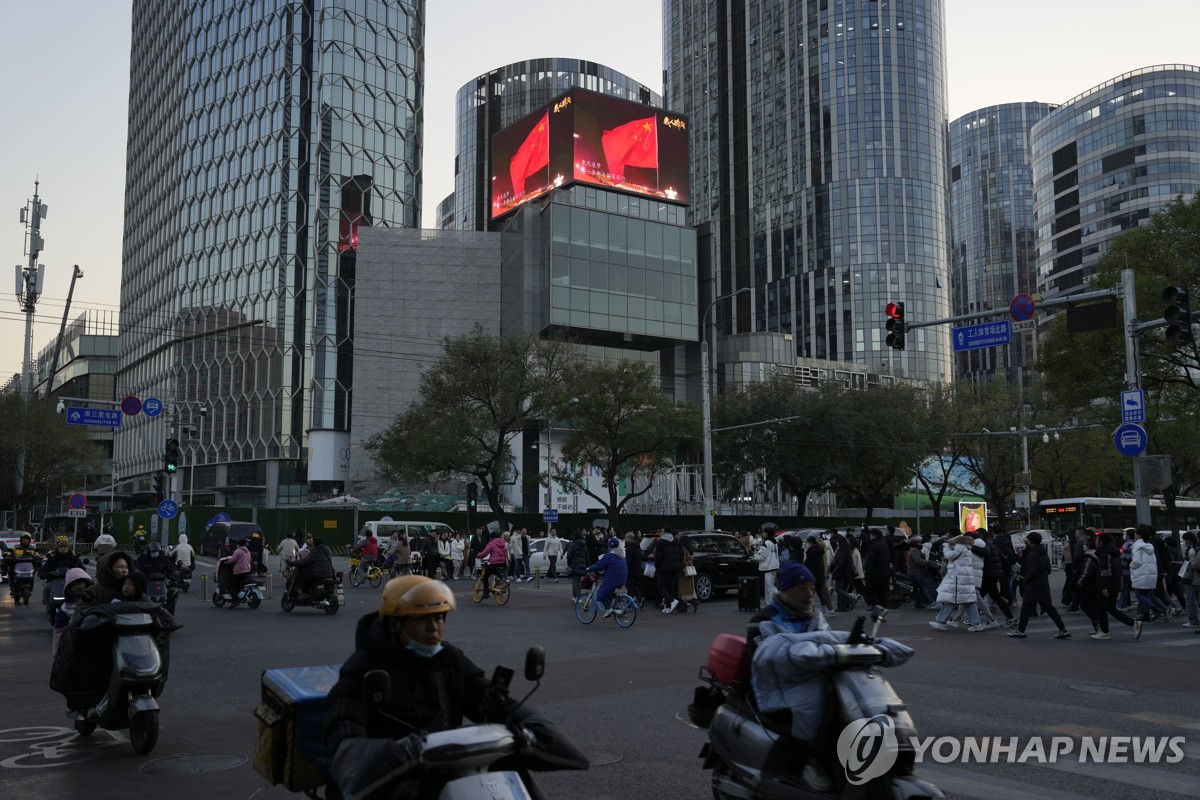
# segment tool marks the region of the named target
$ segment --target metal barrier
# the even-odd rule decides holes
[[[273,575],[269,572],[267,572],[266,577],[266,599],[273,599]]]
[[[203,603],[209,602],[209,596],[207,588],[209,576],[209,573],[202,573],[200,577],[201,579],[201,588],[199,600]]]

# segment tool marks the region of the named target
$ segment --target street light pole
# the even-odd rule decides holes
[[[714,306],[719,302],[750,291],[750,287],[744,287],[731,293],[714,298],[707,306],[702,317],[701,333],[702,337],[701,350],[702,392],[704,463],[704,530],[715,530],[713,494],[712,432],[709,363],[709,346],[708,342],[710,331],[708,327],[709,314]]]
[[[546,459],[546,489],[547,489],[544,509],[549,510],[554,508],[553,501],[553,491],[551,471],[552,462],[551,458],[552,438],[552,432],[554,424],[561,418],[562,414],[579,403],[579,398],[571,398],[555,415],[547,427],[547,439],[545,459]]]

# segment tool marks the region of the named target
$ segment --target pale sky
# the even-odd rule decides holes
[[[84,270],[72,303],[71,320],[86,308],[117,313],[119,296],[130,39],[130,5],[119,0],[0,0],[0,109],[0,249],[10,265],[25,264],[24,231],[17,212],[32,197],[35,178],[50,210],[41,233],[47,244],[39,260],[48,267],[44,293],[36,308],[33,344],[34,358],[58,333],[74,263]],[[1164,63],[1200,64],[1200,0],[947,0],[949,118],[984,106],[1021,100],[1061,103],[1126,71]],[[653,0],[608,0],[600,6],[578,0],[527,0],[509,5],[487,0],[427,0],[423,210],[425,225],[432,225],[437,203],[453,190],[454,100],[459,86],[492,69],[532,57],[572,57],[599,62],[661,91],[661,5]],[[25,317],[11,292],[0,298],[0,354],[0,382],[21,371]]]

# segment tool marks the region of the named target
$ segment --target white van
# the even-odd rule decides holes
[[[390,544],[392,538],[398,534],[403,534],[410,539],[415,535],[423,536],[429,533],[442,534],[442,533],[453,534],[454,530],[450,526],[440,522],[424,521],[396,521],[388,519],[365,522],[359,532],[358,539],[363,538],[368,530],[372,532],[379,542],[380,551],[386,552]]]

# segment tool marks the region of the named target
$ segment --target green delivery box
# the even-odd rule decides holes
[[[328,781],[330,756],[324,748],[322,729],[327,695],[338,679],[340,665],[265,670],[262,676],[262,701],[255,710],[258,732],[254,756],[254,769],[273,785],[283,783],[290,791],[303,791],[321,786]]]

